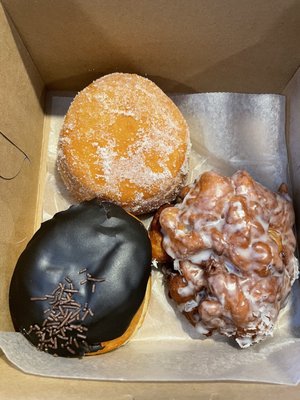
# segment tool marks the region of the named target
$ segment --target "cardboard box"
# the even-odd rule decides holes
[[[0,108],[1,112],[0,129],[0,286],[0,330],[12,331],[8,308],[8,286],[17,258],[40,223],[41,207],[40,189],[45,171],[45,150],[43,134],[45,104],[49,91],[79,90],[94,79],[104,74],[115,71],[134,72],[151,77],[164,91],[189,93],[193,92],[220,91],[259,93],[283,93],[300,64],[299,38],[300,34],[300,3],[295,0],[273,0],[242,2],[237,0],[187,1],[168,0],[151,2],[134,0],[129,1],[65,0],[2,0],[0,7]],[[291,387],[238,383],[120,383],[55,380],[26,375],[12,367],[2,355],[0,361],[0,394],[5,398],[57,398],[62,395],[66,398],[101,396],[105,398],[183,398],[253,398],[265,398],[289,396],[289,400],[297,397],[298,387]]]

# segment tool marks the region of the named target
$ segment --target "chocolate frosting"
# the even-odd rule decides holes
[[[69,298],[69,304],[73,301],[75,310],[81,307],[81,311],[74,323],[85,329],[72,332],[71,324],[64,324],[68,329],[61,334],[69,336],[86,336],[85,340],[79,339],[67,348],[56,345],[63,339],[52,340],[46,351],[62,356],[80,356],[87,352],[95,351],[101,348],[101,343],[119,337],[125,332],[143,300],[151,270],[151,246],[147,232],[141,222],[127,213],[120,207],[110,203],[101,203],[97,199],[72,206],[68,210],[57,213],[52,219],[44,222],[28,244],[18,261],[11,282],[9,297],[11,315],[16,330],[21,332],[35,345],[41,343],[36,331],[41,329],[46,318],[54,307],[58,310],[57,294],[63,286],[71,291],[63,294]],[[40,346],[44,351],[46,345]]]

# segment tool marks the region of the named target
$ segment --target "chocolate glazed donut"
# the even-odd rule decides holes
[[[44,222],[28,244],[18,261],[11,282],[9,297],[11,315],[15,329],[23,333],[27,339],[40,349],[59,356],[74,357],[101,352],[106,342],[119,338],[126,332],[144,303],[144,299],[151,270],[151,247],[147,232],[141,222],[127,213],[119,206],[92,200],[71,207],[67,210],[56,214],[52,219]]]

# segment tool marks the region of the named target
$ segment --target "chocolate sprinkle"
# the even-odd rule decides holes
[[[87,271],[87,268],[84,268],[80,270],[79,273],[80,274],[81,274]]]
[[[44,313],[49,312],[51,313],[43,322],[41,327],[37,324],[31,325],[26,333],[28,336],[33,332],[36,336],[38,349],[46,352],[50,349],[56,350],[65,349],[72,355],[82,355],[88,350],[86,342],[86,336],[81,333],[89,329],[81,324],[88,315],[92,316],[94,315],[86,303],[82,306],[73,299],[73,295],[79,292],[77,289],[67,289],[64,284],[59,283],[56,289],[52,292],[55,295],[47,295],[43,297],[32,297],[31,301],[43,301],[54,298],[54,300],[49,302],[51,308],[46,309]],[[78,324],[73,323],[79,315]],[[72,284],[71,278],[65,279]],[[65,331],[68,331],[68,335],[66,335]]]
[[[86,272],[86,275],[86,279],[84,279],[80,281],[80,285],[84,285],[88,282],[92,282],[92,293],[94,293],[96,289],[96,283],[102,282],[106,280],[103,278],[97,278],[93,277],[90,273],[87,272],[87,268],[85,268],[81,270],[80,269],[79,274]]]

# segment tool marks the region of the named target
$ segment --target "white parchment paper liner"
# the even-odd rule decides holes
[[[160,272],[154,269],[152,294],[149,309],[143,326],[128,344],[114,352],[95,357],[86,357],[80,360],[57,358],[38,351],[20,333],[0,333],[0,346],[7,357],[12,363],[25,372],[44,376],[106,380],[159,381],[237,380],[289,384],[296,384],[300,379],[300,313],[299,284],[296,282],[288,305],[282,313],[273,337],[248,349],[241,350],[233,343],[222,337],[217,336],[208,339],[198,338],[193,329],[181,315],[175,310],[166,295]],[[172,97],[186,118],[190,127],[192,142],[191,166],[189,179],[192,180],[204,171],[211,169],[230,175],[238,169],[247,169],[258,181],[275,191],[282,182],[288,182],[288,165],[285,138],[285,98],[277,95],[257,95],[222,93],[210,93],[208,94],[180,95]],[[59,179],[55,167],[58,134],[65,114],[72,98],[55,96],[52,99],[49,139],[46,186],[45,191],[43,220],[51,218],[54,213],[68,207],[72,201]]]

